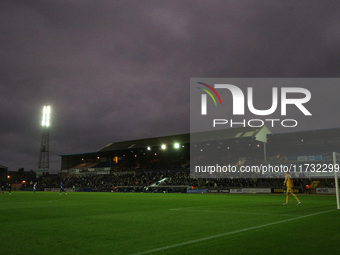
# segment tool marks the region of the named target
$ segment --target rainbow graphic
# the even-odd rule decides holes
[[[211,90],[217,97],[218,98],[221,105],[222,107],[222,102],[220,97],[216,90],[211,86],[207,84],[200,82],[196,82],[198,83],[205,86]],[[213,95],[209,90],[199,87],[197,87],[197,88],[202,90],[206,92],[213,100],[215,104],[216,107],[217,105],[217,103]]]

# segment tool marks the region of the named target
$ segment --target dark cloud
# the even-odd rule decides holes
[[[26,170],[35,169],[38,160],[42,130],[39,125],[43,105],[49,103],[52,108],[52,125],[50,129],[51,171],[56,172],[60,169],[59,154],[77,153],[97,150],[110,142],[189,132],[189,79],[195,77],[339,77],[339,3],[335,1],[273,1],[91,1],[10,1],[0,2],[0,114],[1,120],[0,133],[1,145],[0,163],[14,171],[23,166]],[[338,121],[334,121],[334,126],[339,126]]]

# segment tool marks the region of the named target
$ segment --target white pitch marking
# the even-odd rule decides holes
[[[207,205],[199,206],[187,207],[177,208],[167,209],[170,210],[180,210],[187,209],[200,208],[205,207],[220,206],[224,206],[228,205],[228,206],[236,203],[230,203],[228,204],[223,204]]]
[[[276,215],[281,216],[279,215],[286,216],[293,216],[290,214],[275,214],[263,213],[259,213],[243,212],[238,212],[222,211],[205,210],[190,210],[182,209],[178,208],[180,209],[168,209],[171,210],[185,211],[192,212],[206,212],[219,213],[223,213],[238,214],[242,214],[259,215],[272,215],[270,216]]]
[[[216,238],[222,237],[247,231],[266,227],[278,224],[296,220],[321,214],[326,213],[337,210],[338,209],[332,209],[334,210],[330,210],[312,214],[302,216],[294,218],[278,221],[253,227],[241,229],[239,230],[223,233],[217,235],[205,237],[189,241],[176,244],[162,247],[149,250],[143,252],[139,252],[131,255],[142,255],[165,250],[178,247],[200,242],[210,240]]]

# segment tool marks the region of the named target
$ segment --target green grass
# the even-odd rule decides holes
[[[0,254],[70,254],[74,255],[81,254],[177,254],[285,254],[290,253],[303,254],[308,253],[319,254],[332,254],[338,249],[340,240],[340,210],[336,210],[335,196],[298,195],[303,204],[297,206],[294,199],[290,197],[290,205],[283,207],[284,195],[180,194],[144,194],[122,193],[72,193],[64,194],[44,192],[13,192],[13,195],[0,194]]]

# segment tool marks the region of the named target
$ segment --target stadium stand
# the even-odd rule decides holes
[[[185,192],[191,185],[196,189],[221,190],[244,188],[259,188],[282,189],[283,177],[279,175],[274,175],[270,178],[264,178],[259,174],[245,177],[241,174],[233,178],[190,178],[190,134],[178,135],[111,143],[95,152],[61,155],[61,172],[57,175],[49,175],[42,177],[38,180],[38,190],[54,189],[58,188],[61,180],[67,189],[75,186],[77,191],[104,191],[127,192]],[[319,163],[332,163],[332,151],[340,151],[340,129],[332,129],[276,134],[267,133],[266,156],[266,162],[273,164],[301,164],[314,162]],[[242,138],[236,137],[240,130],[233,130],[222,142],[218,140],[203,141],[197,144],[206,148],[213,145],[224,146],[224,152],[219,159],[226,164],[238,166],[261,165],[264,161],[264,153],[263,144],[255,139],[252,135]],[[302,193],[306,184],[311,185],[311,190],[320,187],[334,187],[334,179],[325,179],[311,180],[302,173],[296,176],[295,186]],[[197,156],[196,162],[210,156],[208,153],[202,156]],[[243,129],[242,133],[255,134],[252,129]],[[161,146],[166,145],[166,150]]]

